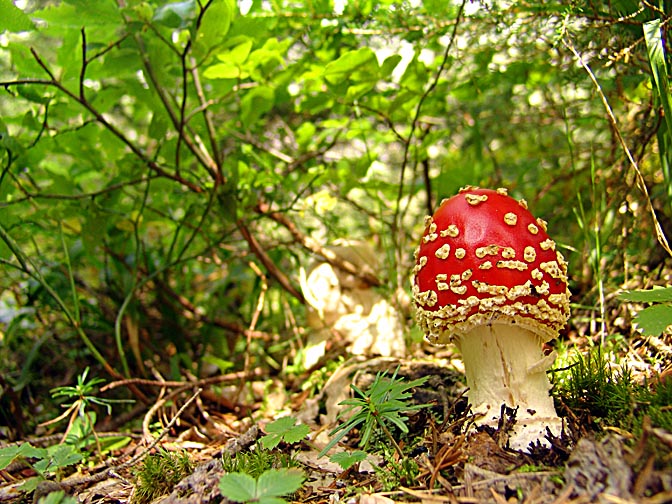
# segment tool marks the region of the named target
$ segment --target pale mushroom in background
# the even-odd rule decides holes
[[[544,356],[543,343],[557,337],[570,316],[567,264],[546,231],[546,222],[532,217],[524,200],[518,201],[508,196],[505,189],[494,190],[465,187],[456,196],[443,201],[433,217],[427,217],[425,231],[416,253],[416,262],[411,281],[417,321],[430,343],[439,345],[455,343],[462,355],[468,388],[468,398],[474,413],[481,415],[476,423],[496,426],[501,414],[501,405],[517,408],[516,421],[509,439],[510,448],[523,450],[536,440],[546,445],[546,427],[555,435],[560,435],[562,424],[555,410],[546,372],[555,359],[555,352]]]

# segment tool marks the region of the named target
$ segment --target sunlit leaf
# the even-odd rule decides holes
[[[28,16],[20,9],[14,5],[13,0],[0,0],[0,34],[4,31],[16,32],[27,31],[34,29],[34,25]]]
[[[672,305],[664,304],[658,304],[646,308],[638,312],[634,320],[637,327],[642,331],[644,335],[659,336],[668,326],[672,325]]]
[[[364,461],[367,457],[367,453],[361,450],[356,450],[352,452],[343,451],[333,454],[330,458],[331,461],[336,463],[340,465],[343,470],[347,470],[355,464]]]
[[[350,76],[356,71],[368,73],[373,79],[377,74],[378,69],[376,55],[369,47],[364,47],[356,50],[347,52],[336,60],[326,65],[324,72],[324,77],[330,84],[338,84],[342,82]]]
[[[648,51],[648,55],[658,96],[661,102],[664,112],[668,131],[672,133],[672,104],[670,103],[672,99],[672,91],[668,77],[668,71],[665,59],[665,49],[663,40],[662,29],[660,20],[656,19],[648,22],[644,24],[644,35]]]
[[[251,501],[257,498],[257,481],[250,475],[242,473],[230,473],[222,476],[219,483],[220,490],[223,496],[232,501],[237,502],[246,502]]]
[[[259,476],[257,483],[257,495],[260,497],[280,497],[294,492],[299,489],[305,478],[303,472],[294,468],[283,468],[281,469],[272,469],[266,471]]]
[[[240,118],[245,126],[250,126],[263,115],[272,109],[275,101],[275,94],[273,89],[267,86],[259,86],[246,93],[241,102],[241,114]]]
[[[236,3],[232,0],[216,0],[209,3],[206,11],[201,20],[196,39],[196,47],[199,55],[205,55],[219,45],[224,44],[236,10]]]
[[[658,302],[672,302],[672,287],[666,287],[664,288],[656,288],[645,290],[633,290],[621,292],[618,296],[622,301],[651,303]]]

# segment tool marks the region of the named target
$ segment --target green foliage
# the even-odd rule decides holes
[[[360,446],[366,447],[376,433],[381,432],[403,459],[404,455],[389,427],[395,426],[402,434],[408,434],[408,429],[405,419],[400,414],[422,409],[428,405],[413,405],[408,403],[408,399],[412,396],[410,390],[424,383],[429,377],[425,377],[407,382],[402,378],[397,378],[398,367],[390,378],[386,372],[379,372],[367,390],[363,391],[353,384],[350,385],[356,397],[341,402],[340,404],[348,407],[340,413],[339,417],[350,416],[347,420],[329,433],[334,437],[324,448],[318,456],[323,456],[344,437],[356,428],[360,429]]]
[[[93,405],[105,406],[108,415],[111,415],[113,404],[127,401],[100,398],[95,395],[98,391],[97,386],[105,381],[99,378],[87,379],[89,368],[87,367],[77,378],[77,384],[73,386],[64,386],[53,388],[51,392],[53,398],[64,398],[75,399],[70,403],[63,404],[65,412],[42,425],[51,425],[67,419],[68,423],[63,437],[73,444],[81,443],[93,434],[98,447],[98,452],[102,453],[102,447],[94,430],[96,415],[91,409]]]
[[[244,473],[256,478],[269,469],[286,468],[298,467],[298,463],[294,460],[292,456],[284,452],[277,450],[271,450],[264,448],[260,441],[253,449],[238,453],[234,455],[224,452],[222,456],[222,463],[224,471],[228,473]]]
[[[260,504],[280,504],[287,502],[282,497],[296,492],[301,486],[305,478],[302,472],[296,469],[284,468],[282,469],[269,469],[256,478],[244,473],[233,473],[225,474],[220,480],[219,487],[223,496],[232,501],[243,503],[256,502]]]
[[[405,289],[424,215],[466,183],[509,187],[514,196],[527,198],[555,232],[554,239],[568,253],[577,304],[588,306],[621,280],[625,260],[644,263],[654,242],[643,195],[631,190],[631,171],[613,135],[615,126],[628,145],[635,146],[643,174],[666,215],[672,207],[669,110],[669,9],[642,8],[634,2],[496,3],[480,10],[475,3],[371,1],[347,4],[337,13],[332,2],[250,2],[185,0],[24,2],[0,1],[0,251],[0,368],[7,383],[24,397],[46,397],[53,377],[66,376],[75,365],[115,379],[143,375],[148,357],[168,378],[178,378],[184,366],[196,377],[207,362],[235,369],[276,361],[300,352],[305,311],[298,281],[300,268],[317,259],[304,237],[318,236],[322,246],[340,238],[368,240],[379,245],[385,296]],[[619,122],[610,125],[592,81],[577,64],[569,44],[580,54],[596,54],[589,64]],[[283,347],[245,338],[249,326],[284,343]],[[603,231],[586,233],[581,224],[604,224]],[[581,268],[586,256],[593,268]],[[40,414],[53,417],[53,406]]]
[[[171,492],[174,486],[193,471],[193,466],[187,453],[183,451],[172,453],[160,448],[157,453],[148,455],[134,472],[136,481],[134,492],[131,502],[137,504],[144,504],[152,502],[156,499]]]
[[[413,486],[420,472],[417,462],[412,458],[408,457],[404,457],[397,461],[393,457],[389,457],[384,467],[373,466],[383,491],[395,491],[401,486]]]
[[[672,287],[656,288],[649,290],[645,290],[625,291],[619,294],[619,299],[629,302],[640,303],[652,303],[652,306],[647,307],[637,312],[634,321],[637,327],[646,335],[658,336],[672,324]]]
[[[267,434],[259,440],[264,449],[271,450],[279,445],[282,440],[289,444],[294,444],[304,439],[310,433],[310,428],[304,424],[296,424],[296,420],[292,417],[287,416],[278,419],[268,424],[265,429]]]
[[[636,435],[641,435],[644,418],[649,418],[654,426],[668,429],[672,427],[672,414],[669,410],[669,402],[672,397],[672,386],[667,379],[659,383],[648,383],[640,384],[633,380],[631,370],[625,365],[615,366],[604,357],[601,351],[597,350],[584,356],[578,355],[574,363],[569,366],[568,379],[559,383],[558,395],[563,398],[563,402],[577,415],[587,418],[597,426],[614,426]]]
[[[344,451],[333,454],[330,458],[331,461],[336,463],[340,465],[343,470],[347,470],[354,465],[365,460],[367,456],[367,453],[361,450],[357,450],[350,452]]]
[[[74,497],[65,494],[65,492],[61,490],[57,491],[51,492],[46,496],[38,498],[37,504],[77,504],[78,500]]]
[[[45,448],[35,447],[28,442],[24,442],[0,448],[0,470],[4,469],[15,460],[22,460],[35,470],[38,476],[26,479],[22,485],[22,489],[29,491],[34,490],[40,482],[52,477],[61,478],[64,470],[82,461],[83,457],[76,447],[70,444],[63,444]]]
[[[579,354],[569,370],[570,375],[566,385],[566,389],[559,391],[560,395],[566,395],[565,402],[573,410],[581,411],[589,413],[591,417],[603,422],[607,425],[615,425],[632,417],[634,407],[633,396],[633,386],[628,368],[623,366],[618,373],[612,369],[611,363],[604,358],[602,352],[598,350],[584,356]]]
[[[663,172],[668,188],[668,195],[672,194],[672,86],[670,85],[668,65],[664,42],[664,37],[661,19],[654,19],[644,24],[643,28],[648,54],[649,63],[651,67],[654,93],[661,105],[664,116],[664,127],[660,128],[657,134]]]

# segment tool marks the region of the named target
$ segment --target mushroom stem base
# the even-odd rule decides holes
[[[560,434],[562,424],[556,413],[549,391],[550,385],[546,372],[555,359],[555,354],[544,356],[542,349],[542,342],[534,332],[515,325],[494,322],[474,328],[456,341],[462,355],[469,390],[468,397],[473,412],[481,415],[476,424],[496,426],[500,418],[502,405],[517,409],[515,424],[509,438],[510,448],[522,450],[527,449],[531,441],[548,445],[545,435],[547,426],[555,436]]]

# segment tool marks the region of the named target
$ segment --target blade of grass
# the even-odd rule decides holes
[[[0,238],[7,246],[16,258],[19,263],[20,267],[7,262],[6,264],[16,267],[25,274],[36,280],[54,300],[57,304],[82,341],[94,357],[105,369],[110,375],[117,379],[123,378],[109,363],[99,351],[82,328],[75,316],[60,296],[46,280],[42,275],[37,267],[32,261],[21,249],[8,233],[4,226],[0,222]]]

